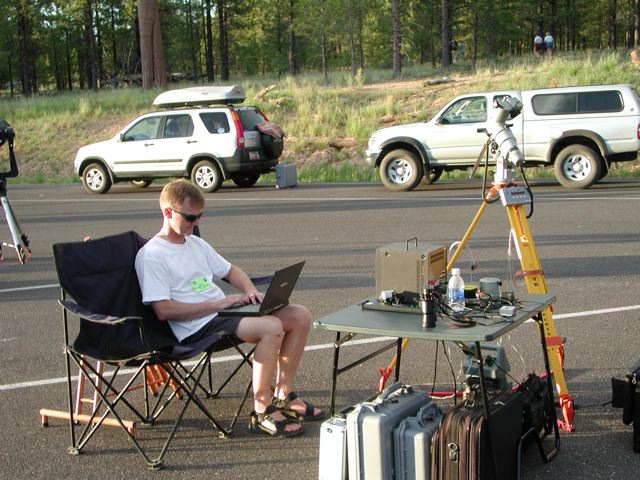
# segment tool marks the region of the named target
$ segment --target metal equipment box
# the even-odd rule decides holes
[[[376,250],[375,264],[376,276],[376,296],[382,291],[393,290],[397,292],[409,291],[419,293],[429,284],[438,284],[441,278],[446,278],[447,252],[446,247],[419,241],[415,238],[404,242],[396,242],[385,245]]]
[[[276,166],[276,187],[278,188],[295,187],[297,184],[297,170],[295,164],[280,164]]]

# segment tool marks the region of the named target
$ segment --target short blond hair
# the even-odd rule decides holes
[[[187,197],[195,207],[204,207],[205,199],[201,191],[189,181],[185,179],[176,179],[165,185],[162,190],[159,198],[160,208],[163,209],[167,207],[174,208],[180,208]]]

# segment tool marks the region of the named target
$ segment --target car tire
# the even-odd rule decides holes
[[[261,135],[262,141],[262,145],[265,156],[270,159],[277,159],[282,155],[284,146],[284,142],[282,138],[276,138],[270,135],[264,133]]]
[[[233,177],[232,180],[238,187],[245,188],[253,186],[259,180],[260,174],[255,174],[253,175],[249,175]]]
[[[409,151],[402,149],[397,149],[389,152],[385,155],[380,164],[379,170],[381,179],[386,188],[392,191],[408,191],[412,190],[419,184],[423,177],[423,167],[421,162],[415,154]]]
[[[599,154],[591,148],[584,145],[577,144],[566,147],[558,153],[554,162],[554,172],[557,179],[562,186],[569,189],[584,189],[589,187],[600,179],[603,167],[603,163]]]
[[[140,189],[146,188],[151,184],[153,180],[149,179],[137,179],[135,180],[131,180],[128,182],[132,187]]]
[[[111,179],[105,167],[99,163],[91,163],[83,170],[82,177],[83,186],[88,192],[96,194],[103,194],[109,191],[112,184]]]
[[[191,172],[191,181],[202,191],[206,193],[211,193],[217,191],[222,184],[223,180],[220,169],[216,163],[208,160],[204,160],[197,163]]]
[[[426,185],[430,185],[434,183],[439,180],[443,173],[445,169],[438,167],[431,167],[433,168],[428,168],[428,170],[423,177],[423,181]]]

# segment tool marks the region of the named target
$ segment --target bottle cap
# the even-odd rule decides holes
[[[454,275],[460,275],[460,269],[458,268],[452,268],[451,270],[451,274]]]

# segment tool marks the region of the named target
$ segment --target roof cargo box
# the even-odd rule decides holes
[[[242,103],[246,97],[244,87],[235,85],[237,86],[202,86],[171,90],[162,93],[154,99],[153,105],[165,108],[194,106],[205,105]]]

